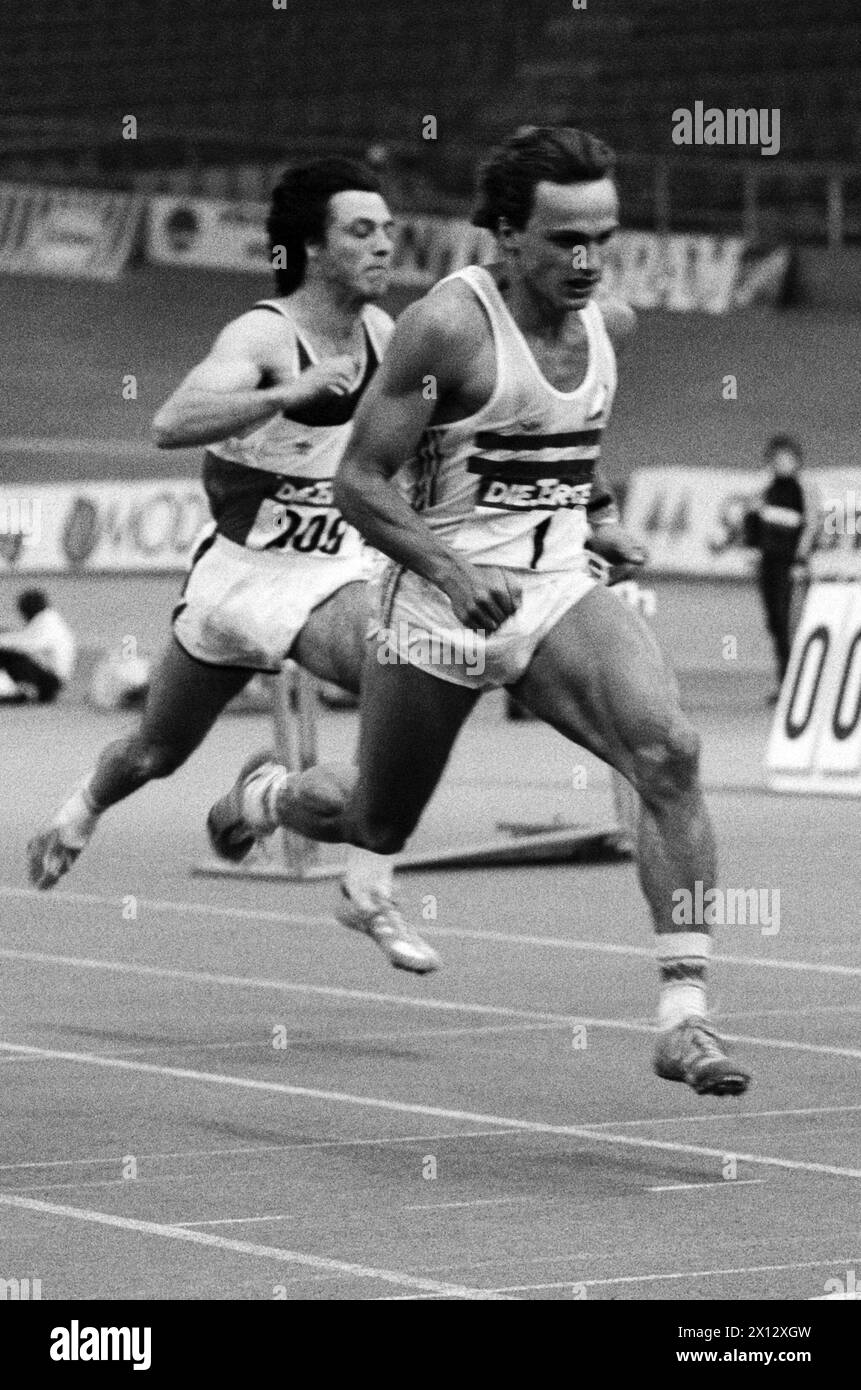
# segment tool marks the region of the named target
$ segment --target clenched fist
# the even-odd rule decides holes
[[[347,393],[356,376],[357,366],[356,362],[348,353],[325,359],[307,368],[285,386],[285,392],[291,405],[305,405],[327,394],[343,395]]]
[[[619,524],[612,523],[597,526],[586,542],[586,548],[603,559],[608,565],[610,570],[608,583],[613,584],[632,578],[645,563],[647,558],[647,551]]]
[[[523,592],[510,571],[491,566],[480,566],[464,563],[455,567],[442,585],[451,603],[456,616],[464,626],[491,634],[518,609]]]

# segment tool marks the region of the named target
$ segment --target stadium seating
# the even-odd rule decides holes
[[[668,152],[671,110],[698,100],[717,107],[782,107],[806,117],[786,122],[781,137],[781,152],[796,159],[856,160],[861,152],[857,76],[861,30],[861,12],[854,0],[821,0],[815,5],[782,5],[778,14],[770,0],[724,0],[718,5],[696,0],[655,0],[646,7],[626,0],[605,0],[588,10],[588,25],[554,7],[536,46],[533,61],[519,76],[531,89],[532,102],[555,119],[575,121],[600,131],[621,150]]]
[[[6,17],[6,41],[0,51],[0,149],[7,157],[7,176],[213,193],[230,197],[260,197],[274,161],[326,149],[357,153],[380,141],[425,175],[411,186],[436,189],[438,200],[469,197],[477,152],[520,121],[567,122],[592,128],[627,156],[676,159],[671,188],[674,225],[738,229],[743,197],[737,162],[751,153],[731,146],[716,152],[708,172],[695,167],[703,151],[680,151],[670,140],[672,111],[681,105],[781,107],[781,165],[789,160],[856,161],[861,157],[861,118],[857,83],[861,22],[857,0],[830,0],[775,6],[771,0],[651,0],[601,0],[581,12],[558,0],[524,0],[513,6],[494,0],[437,0],[427,5],[371,0],[350,7],[341,0],[315,0],[313,5],[238,4],[236,0],[126,0],[120,10],[108,0],[35,0]],[[765,180],[757,197],[773,210],[760,227],[764,238],[823,238],[825,185],[822,175],[784,195],[774,160],[758,160]],[[635,225],[655,225],[654,174],[629,160],[623,167],[628,219]],[[861,193],[847,198],[848,238],[861,238]],[[138,141],[119,139],[120,119],[130,113],[138,118]],[[421,140],[421,120],[428,113],[438,118],[438,142]]]

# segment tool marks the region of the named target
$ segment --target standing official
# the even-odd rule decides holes
[[[772,471],[772,476],[755,511],[751,514],[753,543],[760,555],[757,580],[765,612],[766,624],[773,641],[777,670],[777,688],[769,697],[769,703],[776,703],[788,665],[791,646],[791,608],[795,567],[806,560],[810,548],[814,510],[806,493],[801,476],[803,457],[801,445],[792,436],[780,434],[769,439],[764,451],[764,462]]]

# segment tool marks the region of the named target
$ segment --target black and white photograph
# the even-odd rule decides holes
[[[861,1297],[861,952],[859,948],[861,732],[861,7],[843,0],[6,0],[0,63],[0,1302],[33,1305],[18,1324],[27,1366],[169,1370],[159,1316],[191,1329],[209,1302],[251,1305],[264,1349],[284,1338],[286,1302],[572,1302],[575,1335],[616,1339],[635,1365],[805,1363],[822,1376],[828,1339],[848,1336],[849,1319],[818,1304]]]

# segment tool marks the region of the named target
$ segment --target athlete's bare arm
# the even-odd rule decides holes
[[[153,423],[154,439],[159,448],[179,448],[216,442],[243,431],[282,410],[298,407],[326,392],[341,394],[347,390],[355,373],[355,362],[347,354],[327,359],[286,380],[283,319],[267,312],[250,311],[231,323],[221,332],[208,356],[194,368],[156,414]],[[260,390],[259,383],[269,375],[278,383]]]
[[[604,558],[610,566],[610,583],[616,583],[633,576],[642,566],[647,558],[644,548],[622,526],[615,500],[602,466],[597,465],[593,480],[593,491],[588,513],[592,534],[587,544],[588,548]],[[637,315],[629,304],[599,288],[596,295],[596,302],[601,310],[605,325],[618,357],[637,329]]]
[[[473,566],[440,541],[410,505],[393,480],[396,472],[413,453],[425,428],[432,421],[439,404],[459,397],[475,347],[468,328],[460,325],[461,297],[448,287],[409,307],[399,319],[384,358],[356,414],[351,438],[336,475],[333,499],[345,518],[376,548],[443,589],[451,601],[458,620],[469,626],[493,631],[515,611],[520,595],[515,583],[497,568]]]

